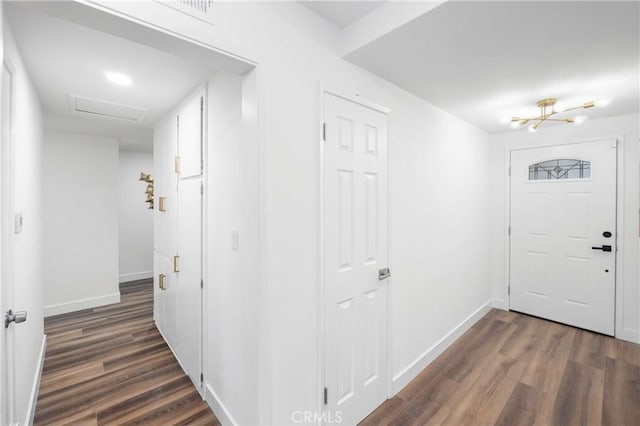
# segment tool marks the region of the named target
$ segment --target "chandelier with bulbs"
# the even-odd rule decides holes
[[[581,105],[565,109],[561,111],[556,111],[555,106],[557,102],[557,98],[544,98],[546,99],[539,100],[536,105],[540,108],[540,112],[538,116],[529,118],[517,117],[511,117],[511,128],[517,128],[532,123],[529,127],[529,130],[533,132],[538,130],[539,127],[545,122],[581,123],[586,117],[581,116],[575,117],[570,117],[560,118],[556,115],[580,109],[586,109],[595,107],[596,103],[594,101],[586,102]]]

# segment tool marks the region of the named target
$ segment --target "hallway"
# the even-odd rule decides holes
[[[203,425],[220,424],[182,370],[153,323],[153,297],[152,280],[141,280],[120,285],[121,303],[47,318],[44,323],[48,342],[35,419],[35,425],[149,423]]]

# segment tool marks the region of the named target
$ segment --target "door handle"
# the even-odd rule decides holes
[[[5,318],[4,322],[5,328],[9,328],[8,327],[12,322],[19,323],[25,322],[27,319],[27,312],[25,311],[19,311],[14,313],[10,308],[5,314]]]
[[[383,268],[379,270],[378,279],[381,281],[386,279],[390,277],[391,276],[390,269],[388,268]]]
[[[612,250],[612,246],[610,245],[604,245],[600,247],[592,247],[593,250],[601,250],[604,252],[611,252]]]

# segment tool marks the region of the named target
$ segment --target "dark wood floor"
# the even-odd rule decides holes
[[[153,292],[151,279],[121,285],[121,303],[52,317],[45,319],[45,332],[48,336],[46,356],[36,410],[35,425],[151,424],[156,425],[219,425],[218,421],[181,368],[156,328],[152,319]]]
[[[363,421],[363,425],[503,425],[507,426],[530,425],[593,425],[640,426],[640,346],[582,330],[512,312],[492,310],[423,371],[406,387]]]

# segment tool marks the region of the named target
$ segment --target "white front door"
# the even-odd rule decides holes
[[[328,94],[324,94],[325,138],[323,145],[324,210],[325,340],[325,401],[327,414],[341,417],[344,424],[356,424],[387,399],[388,372],[387,359],[387,278],[379,279],[379,270],[388,267],[387,242],[387,118],[385,114],[362,105]]]
[[[511,151],[511,250],[510,309],[610,335],[614,334],[616,231],[616,155],[617,145],[615,139],[595,142]]]

